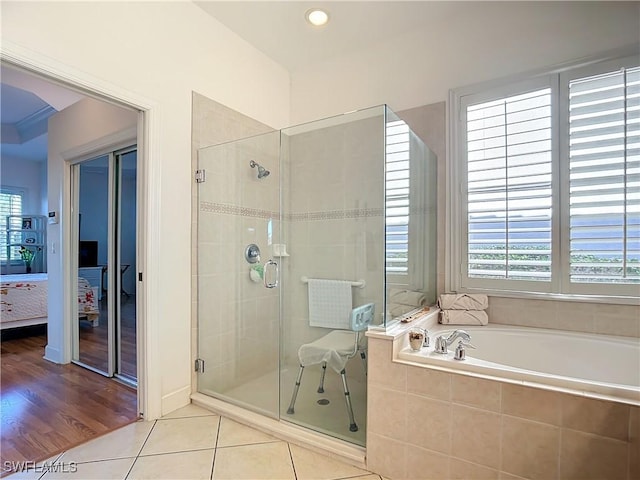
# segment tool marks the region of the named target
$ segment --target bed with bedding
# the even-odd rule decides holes
[[[48,307],[47,301],[48,283],[47,273],[31,274],[5,275],[0,276],[0,330],[47,323]],[[93,326],[98,326],[99,308],[95,290],[86,279],[78,277],[78,312],[79,318],[89,320]]]

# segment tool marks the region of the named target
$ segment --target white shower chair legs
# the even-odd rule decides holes
[[[340,373],[342,380],[344,394],[350,423],[349,429],[352,433],[358,431],[358,427],[355,422],[352,404],[346,378],[346,372],[344,368]],[[295,414],[295,405],[304,369],[304,365],[300,365],[300,369],[296,380],[290,404],[286,414]],[[320,393],[324,393],[324,381],[327,367],[326,362],[322,362],[322,370],[320,382],[317,392]]]

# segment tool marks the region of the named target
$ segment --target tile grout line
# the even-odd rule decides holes
[[[215,441],[212,461],[210,475],[210,480],[213,480],[214,469],[215,465],[216,458],[220,433],[222,421],[223,416],[218,416],[218,423]]]
[[[298,480],[295,464],[292,453],[291,448],[291,446],[289,442],[285,442],[287,443],[287,449],[288,449],[294,475],[294,480]]]
[[[126,480],[129,476],[141,453],[148,440],[151,435],[157,424],[157,419],[153,421],[153,424],[140,448],[124,478]]]

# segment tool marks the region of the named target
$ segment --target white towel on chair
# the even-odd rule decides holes
[[[339,280],[313,279],[308,279],[308,285],[309,307],[309,325],[315,327],[321,327],[335,329],[350,329],[350,320],[352,308],[352,289],[351,282]]]

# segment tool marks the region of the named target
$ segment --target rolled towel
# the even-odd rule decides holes
[[[419,308],[415,306],[398,304],[388,304],[388,310],[392,318],[398,317],[410,312]]]
[[[408,290],[404,289],[397,289],[391,288],[389,291],[389,295],[388,302],[391,304],[395,304],[408,305],[417,307],[421,307],[425,305],[427,301],[426,299],[426,295],[424,292]]]
[[[484,310],[488,308],[488,296],[481,294],[441,294],[439,298],[439,307],[443,310]]]
[[[441,310],[440,323],[443,324],[470,325],[488,325],[488,317],[485,311],[479,310]]]

